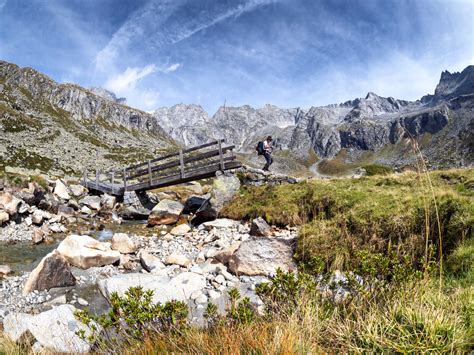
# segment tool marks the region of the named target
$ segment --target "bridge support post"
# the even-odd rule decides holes
[[[183,154],[183,150],[181,149],[179,153],[180,163],[180,170],[181,178],[184,178],[185,176],[184,159]]]
[[[218,146],[220,162],[221,170],[224,171],[225,169],[224,159],[223,154],[222,146],[222,142],[220,139],[218,142]]]

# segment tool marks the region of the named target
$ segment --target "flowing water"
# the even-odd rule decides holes
[[[112,223],[108,223],[95,230],[90,230],[90,226],[80,226],[70,227],[71,231],[66,234],[58,234],[52,243],[42,243],[34,246],[31,242],[18,242],[14,244],[10,243],[0,242],[0,265],[9,265],[15,274],[18,275],[25,271],[29,271],[33,270],[44,256],[56,248],[63,238],[71,234],[86,234],[100,241],[109,241],[115,233],[125,233],[129,234],[133,233],[143,235],[157,233],[157,229],[146,228],[146,221],[123,221],[122,224]]]

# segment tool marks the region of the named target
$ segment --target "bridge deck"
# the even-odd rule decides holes
[[[233,153],[234,146],[222,146],[223,140],[218,140],[171,154],[118,170],[115,169],[104,173],[96,170],[94,178],[89,178],[87,170],[85,171],[81,184],[90,190],[98,191],[118,196],[122,196],[125,191],[141,191],[159,188],[211,177],[215,175],[217,171],[224,171],[241,167],[241,163],[237,161]]]

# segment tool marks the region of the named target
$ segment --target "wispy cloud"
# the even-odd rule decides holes
[[[153,73],[156,72],[156,67],[153,63],[142,68],[133,67],[133,68],[128,67],[125,71],[108,79],[105,85],[107,89],[121,95],[125,93],[135,89],[137,84],[140,80]]]
[[[182,65],[181,63],[175,63],[162,70],[166,73],[174,72],[179,69],[179,68],[183,66]]]

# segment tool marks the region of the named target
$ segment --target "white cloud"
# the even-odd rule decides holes
[[[107,89],[121,95],[135,89],[136,85],[140,80],[149,75],[157,71],[156,67],[153,63],[142,68],[132,68],[128,67],[124,72],[114,76],[108,79],[105,85]]]
[[[175,63],[171,65],[164,69],[163,72],[167,73],[171,72],[174,72],[181,67],[182,67],[182,64],[180,63]]]

